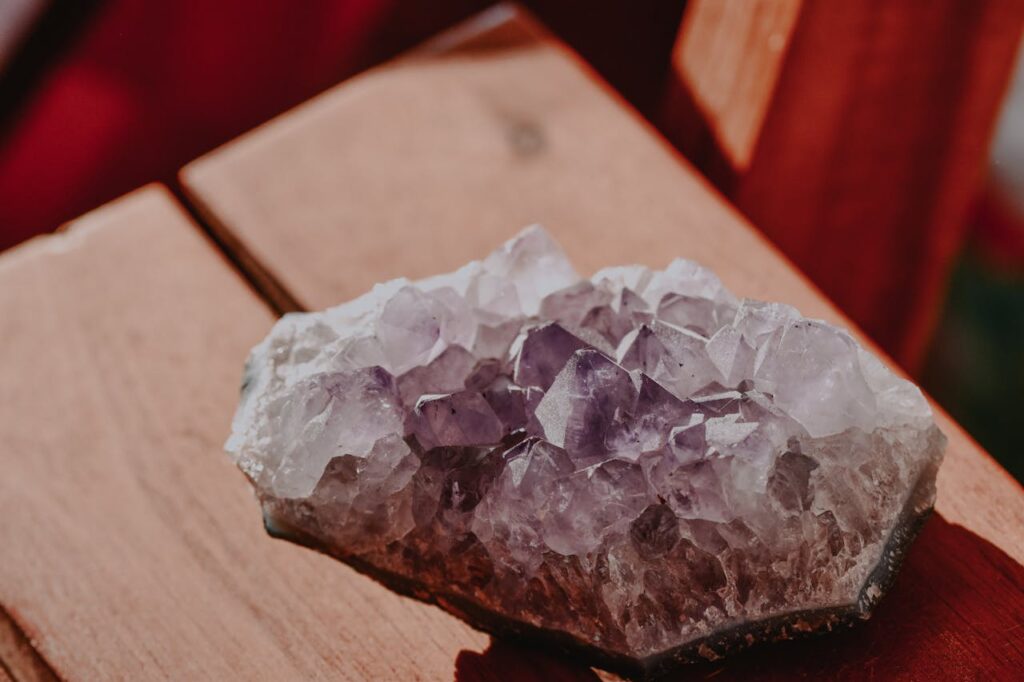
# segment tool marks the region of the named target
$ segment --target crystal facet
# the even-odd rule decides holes
[[[394,280],[326,312],[285,315],[251,355],[228,450],[255,486],[269,531],[336,556],[407,594],[432,601],[493,632],[541,638],[628,674],[660,673],[678,662],[720,655],[758,640],[829,627],[868,615],[934,500],[934,481],[945,443],[918,388],[892,373],[842,329],[804,317],[787,305],[736,299],[707,268],[679,259],[660,272],[637,266],[609,268],[582,280],[544,229],[532,226],[480,262],[423,281]]]

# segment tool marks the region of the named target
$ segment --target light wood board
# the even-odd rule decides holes
[[[481,651],[489,639],[439,610],[404,599],[329,559],[267,538],[248,484],[223,452],[246,351],[268,331],[273,316],[162,189],[146,188],[82,218],[62,234],[37,239],[0,256],[0,428],[0,604],[10,619],[0,621],[0,655],[15,680],[211,679],[279,680],[452,679],[458,653]],[[39,653],[23,652],[26,641]]]
[[[659,137],[559,43],[538,36],[531,41],[485,49],[478,38],[470,49],[410,58],[357,77],[185,168],[181,176],[186,190],[217,230],[238,241],[303,307],[322,308],[358,295],[379,281],[399,276],[420,277],[447,271],[487,253],[526,224],[541,222],[557,237],[581,272],[589,273],[603,266],[635,262],[661,267],[680,255],[710,266],[740,296],[791,303],[806,314],[853,328],[851,323]],[[1017,483],[939,409],[940,425],[951,441],[940,479],[939,510],[950,520],[964,525],[1024,561],[1024,494]],[[528,24],[523,34],[544,35]]]
[[[849,321],[572,54],[523,16],[491,14],[442,41],[445,50],[426,50],[352,80],[187,167],[180,176],[190,198],[224,241],[235,244],[299,306],[318,308],[341,302],[390,277],[431,275],[480,257],[530,222],[546,223],[584,273],[605,265],[638,262],[660,267],[679,255],[711,265],[739,295],[794,303],[807,314],[851,327]],[[691,671],[696,676],[723,679],[861,679],[866,673],[894,679],[990,678],[1015,673],[1024,660],[1024,569],[1024,496],[1020,486],[939,409],[938,420],[951,441],[939,481],[939,512],[913,550],[898,583],[869,625],[822,641],[762,651]],[[508,660],[497,644],[489,650],[492,660]],[[521,27],[510,42],[508,22]],[[499,40],[490,45],[486,37],[498,29]]]

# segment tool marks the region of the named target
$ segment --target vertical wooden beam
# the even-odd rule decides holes
[[[772,95],[779,79],[787,46],[794,31],[803,0],[724,0],[720,2],[698,2],[690,5],[684,17],[673,59],[674,75],[689,86],[687,91],[695,98],[684,110],[682,106],[675,110],[674,116],[701,113],[700,117],[690,121],[691,125],[682,125],[675,119],[671,120],[675,134],[686,136],[684,145],[691,153],[709,131],[727,165],[720,170],[745,170],[749,167],[757,139],[772,101]],[[710,152],[703,149],[696,157],[704,161]]]
[[[665,125],[679,146],[755,223],[876,340],[912,372],[922,357],[951,261],[962,244],[968,214],[1024,23],[1024,3],[1019,0],[851,1],[838,3],[816,0],[690,0],[674,53],[672,90],[666,104]]]

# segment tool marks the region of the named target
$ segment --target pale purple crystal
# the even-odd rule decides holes
[[[520,387],[534,386],[546,391],[573,354],[587,345],[583,340],[565,330],[561,325],[552,322],[525,330],[515,350],[513,364],[513,379]]]
[[[503,423],[480,392],[469,390],[462,390],[454,393],[423,395],[417,402],[410,416],[410,432],[424,451],[441,446],[477,446],[499,443],[505,433]]]
[[[802,316],[790,306],[736,299],[710,271],[683,259],[658,272],[639,266],[609,268],[582,280],[546,232],[534,226],[483,260],[429,280],[387,282],[349,303],[318,313],[285,315],[249,358],[243,395],[227,448],[257,489],[270,531],[330,552],[405,592],[429,598],[492,631],[551,637],[556,644],[585,651],[594,661],[632,673],[661,672],[675,661],[714,656],[757,639],[822,627],[870,612],[915,526],[934,502],[934,480],[945,442],[920,391],[861,348],[847,332]]]

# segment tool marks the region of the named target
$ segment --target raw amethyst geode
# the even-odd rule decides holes
[[[918,388],[892,373],[843,330],[802,316],[789,305],[736,299],[709,270],[680,259],[661,272],[638,266],[608,268],[582,280],[546,232],[533,226],[481,261],[431,279],[388,281],[353,301],[322,312],[286,315],[251,353],[228,450],[256,488],[270,532],[327,552],[405,593],[434,602],[491,632],[529,637],[586,655],[588,661],[635,676],[662,672],[676,662],[715,657],[755,641],[831,627],[869,614],[934,500],[934,481],[945,443]]]

